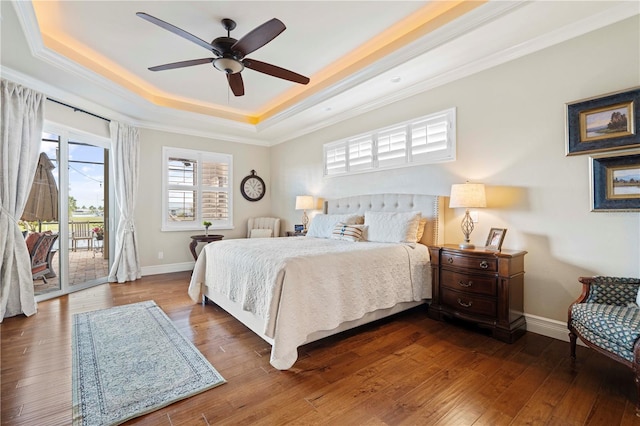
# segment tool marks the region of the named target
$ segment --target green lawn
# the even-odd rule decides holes
[[[92,217],[83,216],[79,217],[72,217],[70,222],[89,222],[92,228],[96,226],[104,225],[104,218],[92,216]],[[43,232],[46,231],[59,232],[59,222],[42,222],[41,229]],[[24,222],[21,223],[20,227],[22,231],[27,230],[38,231],[39,227],[38,222],[29,222],[29,226],[25,226]]]

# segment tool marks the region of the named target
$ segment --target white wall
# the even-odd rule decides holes
[[[283,230],[292,230],[294,223],[300,223],[300,213],[294,210],[295,195],[307,194],[328,198],[368,193],[403,192],[448,195],[451,184],[467,180],[486,183],[489,206],[480,212],[480,220],[472,236],[475,243],[483,245],[490,227],[508,228],[503,248],[526,249],[525,313],[565,322],[568,305],[580,294],[579,275],[640,276],[640,213],[590,213],[588,155],[565,157],[565,103],[640,85],[639,37],[640,18],[637,16],[619,23],[488,70],[275,147],[271,148],[272,211],[284,219]],[[457,161],[446,163],[334,178],[322,178],[322,144],[444,109],[452,106],[457,107]],[[448,211],[446,243],[458,243],[462,237],[459,225],[464,211]]]

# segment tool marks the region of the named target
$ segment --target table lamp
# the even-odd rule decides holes
[[[307,226],[309,222],[309,219],[306,213],[306,209],[314,209],[314,204],[313,196],[304,195],[302,196],[296,196],[296,201],[295,210],[303,210],[302,220],[303,228],[303,232],[307,232]]]
[[[461,228],[465,238],[464,242],[459,244],[459,247],[463,249],[471,249],[476,247],[470,241],[470,236],[474,228],[474,224],[469,212],[469,208],[475,208],[486,207],[486,203],[485,188],[484,184],[468,183],[462,184],[452,184],[449,207],[452,208],[466,208],[466,212],[461,224]]]

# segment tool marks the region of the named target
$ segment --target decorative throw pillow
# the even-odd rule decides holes
[[[307,233],[307,237],[330,238],[334,227],[337,223],[355,224],[358,216],[354,214],[346,214],[334,215],[320,214],[315,216],[312,220]]]
[[[421,216],[420,212],[365,212],[365,225],[367,225],[367,240],[377,242],[409,242],[414,243],[418,241],[416,240],[418,227]]]
[[[424,234],[425,228],[427,223],[427,219],[423,218],[420,218],[418,226],[417,235],[417,242],[419,242],[422,238]]]
[[[354,242],[360,241],[362,238],[363,232],[365,225],[349,225],[342,223],[338,223],[334,228],[331,237],[333,239],[349,241]]]
[[[252,229],[250,233],[250,238],[268,238],[272,237],[272,230],[270,229]]]

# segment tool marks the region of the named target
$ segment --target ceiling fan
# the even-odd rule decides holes
[[[217,57],[211,58],[194,59],[161,65],[147,68],[152,71],[160,71],[211,63],[217,69],[225,73],[230,87],[235,96],[244,96],[244,83],[240,73],[246,68],[279,78],[306,85],[310,82],[309,78],[286,69],[267,63],[245,57],[246,55],[264,46],[286,29],[285,25],[279,20],[274,18],[255,28],[239,40],[230,37],[230,33],[236,26],[235,21],[226,18],[221,20],[223,26],[227,31],[227,36],[219,37],[209,43],[175,26],[143,12],[138,12],[136,15],[158,26],[203,47],[213,53]]]

